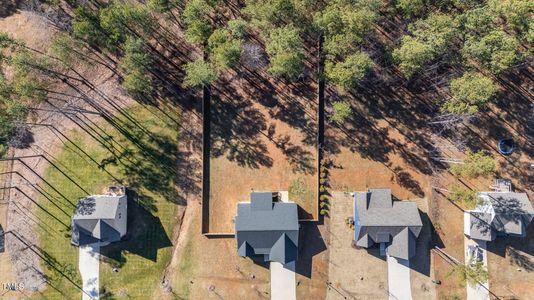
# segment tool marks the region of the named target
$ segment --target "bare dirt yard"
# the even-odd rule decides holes
[[[261,191],[289,191],[290,200],[297,202],[300,208],[299,219],[317,219],[317,153],[316,148],[317,120],[317,102],[313,80],[310,78],[302,79],[308,83],[291,84],[275,83],[264,73],[250,72],[239,70],[239,75],[234,74],[218,83],[213,90],[211,116],[211,123],[209,216],[209,232],[233,232],[232,220],[236,212],[236,203],[240,201],[249,201],[249,195],[252,190]]]
[[[172,269],[169,269],[169,278],[173,293],[179,299],[270,299],[270,272],[268,263],[253,262],[250,258],[242,258],[237,255],[236,242],[234,238],[208,238],[200,234],[201,219],[200,214],[200,203],[191,201],[187,208],[184,226],[176,250],[176,255],[171,263]],[[296,269],[297,275],[297,299],[324,299],[326,288],[325,283],[328,277],[327,262],[328,253],[323,238],[326,234],[324,225],[318,226],[312,223],[304,223],[300,235],[300,251]]]
[[[388,299],[388,267],[385,257],[380,257],[378,248],[362,249],[358,250],[352,247],[354,231],[347,226],[345,219],[353,214],[353,200],[348,192],[333,192],[330,211],[331,219],[329,249],[330,253],[329,274],[329,287],[326,299]],[[410,260],[410,276],[412,295],[414,299],[435,299],[435,286],[432,282],[433,276],[430,249],[430,224],[426,213],[427,209],[426,200],[420,198],[417,202],[420,208],[424,226],[417,241],[417,252],[415,257]]]

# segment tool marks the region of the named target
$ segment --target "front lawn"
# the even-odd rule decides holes
[[[68,139],[53,160],[54,166],[49,166],[43,177],[50,185],[44,185],[44,192],[38,203],[43,207],[37,213],[41,221],[38,231],[41,251],[46,260],[42,262],[43,269],[50,278],[50,285],[42,295],[47,299],[79,299],[81,295],[81,280],[78,270],[78,248],[70,245],[70,219],[78,199],[88,194],[101,194],[110,185],[123,183],[132,189],[128,202],[128,233],[124,241],[103,248],[100,275],[101,296],[137,299],[149,298],[159,284],[172,253],[172,230],[177,221],[178,206],[175,185],[176,172],[175,167],[178,125],[161,113],[154,113],[148,108],[139,106],[126,111],[126,116],[121,114],[112,122],[98,122],[89,130],[93,136],[79,129],[67,133]],[[118,267],[118,273],[112,271],[113,267]]]

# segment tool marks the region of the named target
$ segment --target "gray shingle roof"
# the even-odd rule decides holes
[[[416,203],[408,201],[393,201],[391,195],[391,189],[370,189],[366,192],[354,192],[354,205],[355,235],[356,245],[367,248],[372,246],[376,243],[386,243],[388,255],[404,259],[408,259],[415,254],[415,241],[421,231],[422,223]]]
[[[126,197],[125,195],[119,196],[114,196],[103,195],[99,196],[91,196],[80,199],[78,203],[71,223],[72,229],[71,242],[75,245],[82,245],[94,243],[99,241],[104,242],[113,242],[121,239],[120,232],[113,227],[109,222],[115,219],[120,201],[121,197]]]
[[[298,238],[299,230],[297,206],[294,202],[273,202],[272,197],[272,193],[251,193],[251,203],[240,202],[237,206],[237,215],[235,219],[235,225],[238,253],[241,256],[252,256],[263,255],[265,260],[270,261],[277,261],[284,264],[296,260],[298,249]]]
[[[80,199],[77,204],[75,213],[73,218],[78,220],[79,219],[111,219],[115,218],[116,213],[119,203],[121,196],[116,196],[101,195],[97,196],[91,196]]]
[[[484,201],[474,210],[469,211],[469,230],[468,234],[471,238],[489,241],[494,240],[498,234],[508,234],[518,236],[525,236],[527,227],[534,217],[534,210],[530,202],[526,193],[504,192],[482,192],[478,194]]]

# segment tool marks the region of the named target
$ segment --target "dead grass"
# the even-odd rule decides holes
[[[297,202],[301,209],[298,216],[302,219],[317,219],[317,155],[315,147],[315,136],[317,129],[315,119],[316,102],[311,95],[294,95],[287,86],[285,91],[275,90],[265,94],[249,86],[248,81],[231,78],[229,82],[223,81],[213,93],[212,102],[211,157],[210,161],[209,232],[234,232],[232,220],[236,212],[236,203],[240,201],[249,201],[249,195],[252,190],[261,191],[287,191],[293,186],[290,200]],[[314,91],[311,87],[307,86],[308,91]],[[298,185],[298,191],[294,188]]]
[[[172,276],[172,287],[177,299],[209,299],[218,297],[222,299],[270,299],[270,276],[269,269],[255,264],[249,259],[238,257],[235,239],[209,239],[200,234],[200,206],[193,204],[186,208],[195,210],[188,236],[176,270]]]

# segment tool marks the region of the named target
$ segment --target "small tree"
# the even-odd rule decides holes
[[[468,151],[463,163],[457,164],[452,165],[449,169],[451,173],[458,177],[475,178],[482,176],[487,176],[495,172],[496,167],[494,159],[488,154],[484,151],[480,151],[476,152]]]
[[[442,111],[455,114],[472,113],[476,113],[480,107],[484,105],[492,99],[498,91],[498,88],[491,79],[479,73],[469,72],[460,77],[451,81],[450,86],[452,98],[446,102],[441,107]]]
[[[489,0],[488,5],[493,11],[503,16],[506,20],[512,27],[520,32],[524,32],[529,30],[529,27],[532,27],[532,16],[533,6],[531,0]]]
[[[462,50],[463,56],[468,59],[475,61],[479,64],[495,73],[499,73],[505,70],[518,60],[518,51],[519,42],[512,36],[501,30],[494,30],[481,38],[478,36],[472,36],[466,41]]]
[[[189,0],[186,4],[183,13],[183,18],[186,29],[185,37],[188,43],[204,45],[207,41],[212,32],[212,27],[210,15],[213,11],[213,7],[205,0]]]
[[[135,94],[150,93],[152,90],[152,79],[148,71],[152,62],[152,58],[143,41],[129,36],[123,46],[124,50],[124,55],[120,62],[119,66],[124,73],[124,85],[130,94]]]
[[[424,0],[398,0],[396,6],[404,12],[407,16],[411,16],[420,12],[426,7],[426,4]]]
[[[235,39],[230,31],[226,29],[216,29],[213,33],[208,40],[208,48],[210,52],[210,58],[214,65],[218,70],[223,70],[234,66],[238,61],[240,57],[242,40],[238,39]]]
[[[109,44],[107,41],[107,37],[103,29],[100,25],[100,20],[98,12],[92,10],[81,5],[74,10],[74,18],[72,22],[72,33],[75,38],[86,41],[88,43],[93,46],[100,45],[104,45]]]
[[[337,101],[332,103],[332,114],[331,119],[336,123],[341,124],[345,122],[348,117],[352,114],[352,109],[349,102],[347,101]]]
[[[288,25],[281,28],[277,28],[270,31],[266,44],[266,51],[270,57],[270,63],[269,72],[275,76],[282,76],[292,80],[297,78],[302,72],[304,68],[304,62],[303,43],[300,37],[298,29],[292,25]]]
[[[409,29],[416,39],[432,47],[433,50],[436,56],[449,52],[455,37],[458,36],[457,23],[451,16],[439,13],[431,13],[427,18],[419,20],[414,23],[409,25]]]
[[[374,64],[366,53],[359,52],[349,56],[343,61],[336,63],[328,61],[326,62],[325,71],[326,76],[332,83],[336,85],[338,89],[341,93],[345,93],[354,87],[357,82],[361,81]]]
[[[456,184],[451,187],[449,197],[452,201],[457,202],[464,203],[467,209],[475,209],[476,205],[480,203],[480,199],[478,196],[478,191],[464,188],[457,184]]]
[[[184,87],[206,86],[210,84],[217,79],[217,74],[215,69],[212,64],[208,62],[204,62],[201,58],[197,60],[192,62],[187,63],[185,66],[186,75],[184,79]]]
[[[410,78],[425,65],[437,57],[449,51],[454,41],[454,37],[458,35],[456,22],[450,16],[439,13],[432,13],[425,19],[419,20],[409,26],[409,30],[412,32],[413,36],[404,36],[401,41],[401,46],[393,51],[393,58],[400,63],[399,68],[406,78]]]
[[[457,272],[459,282],[463,287],[467,283],[472,287],[476,286],[479,282],[483,283],[487,282],[489,278],[489,274],[487,270],[482,261],[476,261],[478,262],[471,263],[467,265],[459,264],[454,267],[453,272]]]
[[[400,63],[399,66],[400,70],[406,78],[410,78],[426,64],[434,59],[434,52],[431,46],[419,41],[411,36],[404,36],[401,40],[401,47],[394,50],[392,55],[395,60]]]
[[[242,19],[233,19],[229,21],[228,22],[228,29],[231,33],[234,38],[236,38],[240,39],[244,37],[246,33],[248,25],[247,22]]]

